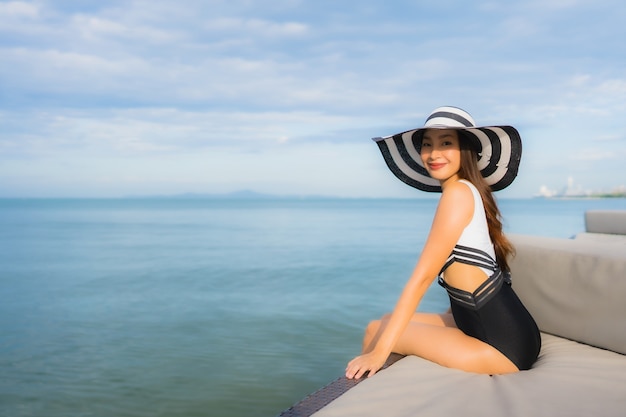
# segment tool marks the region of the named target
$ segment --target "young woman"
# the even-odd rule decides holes
[[[516,176],[521,154],[521,141],[517,130],[510,126],[476,127],[469,113],[454,107],[441,107],[431,113],[424,127],[376,140],[391,171],[405,183],[424,191],[442,193],[427,240],[420,257],[392,313],[370,323],[365,332],[362,354],[349,362],[346,371],[347,378],[360,378],[367,372],[371,377],[381,368],[391,352],[422,357],[444,366],[477,373],[502,374],[529,369],[538,357],[541,343],[538,327],[511,287],[507,257],[513,253],[513,247],[503,233],[500,213],[491,193],[509,185]],[[416,309],[425,292],[436,277],[448,293],[451,305],[450,313],[441,314],[415,313]]]

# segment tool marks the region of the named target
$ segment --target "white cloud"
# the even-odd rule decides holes
[[[621,157],[610,151],[605,151],[590,149],[584,149],[577,152],[573,153],[572,158],[575,161],[600,161],[613,160]]]
[[[301,142],[328,142],[336,137],[329,138],[328,130],[331,125],[335,131],[352,127],[353,119],[338,115],[308,112],[267,112],[263,113],[191,111],[182,111],[175,108],[142,109],[116,110],[96,113],[73,110],[30,114],[26,116],[9,112],[0,113],[0,120],[12,120],[12,124],[5,124],[5,133],[0,134],[0,149],[8,154],[25,156],[50,155],[67,152],[68,149],[81,150],[90,155],[154,155],[162,153],[182,153],[218,147],[235,150],[240,149],[257,152],[268,147]],[[23,125],[29,122],[37,125],[37,130],[30,128],[25,132]]]
[[[77,28],[79,33],[89,35],[93,33],[97,33],[115,35],[123,35],[129,32],[129,28],[119,22],[108,19],[84,15],[77,15],[72,18],[73,25]]]
[[[604,81],[598,86],[597,91],[600,94],[606,94],[614,97],[621,100],[623,102],[626,97],[626,79],[609,79]]]
[[[531,8],[535,11],[556,11],[558,12],[564,9],[571,9],[581,5],[590,4],[589,0],[552,0],[548,2],[540,0],[534,0],[526,2],[525,6]],[[596,4],[598,2],[591,2]]]
[[[34,4],[26,2],[14,1],[0,3],[0,19],[3,20],[9,18],[34,18],[38,17],[39,13],[38,7]]]
[[[169,44],[174,42],[184,40],[184,35],[177,29],[160,29],[137,22],[120,20],[115,20],[80,14],[72,17],[67,27],[68,35],[74,34],[84,41],[98,41],[119,42],[116,46],[123,49],[125,47],[122,42],[131,40],[145,44],[149,44],[162,45],[164,42]]]
[[[206,21],[204,27],[207,31],[228,32],[234,33],[237,36],[300,36],[308,33],[309,29],[308,25],[298,22],[276,22],[262,19],[254,18],[223,17]]]
[[[600,142],[609,142],[623,140],[621,141],[626,141],[625,137],[617,134],[606,134],[608,135],[603,135],[597,136],[592,138],[592,140]]]

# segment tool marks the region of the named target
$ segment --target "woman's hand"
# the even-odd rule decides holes
[[[380,353],[375,350],[369,353],[359,356],[350,361],[347,366],[345,375],[349,379],[360,379],[365,373],[369,371],[368,378],[373,376],[376,372],[382,368],[389,354]]]

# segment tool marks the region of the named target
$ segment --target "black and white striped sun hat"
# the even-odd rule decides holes
[[[447,106],[435,109],[427,118],[424,127],[403,132],[391,136],[372,138],[378,145],[388,166],[395,176],[407,184],[420,190],[430,192],[441,192],[441,187],[439,181],[430,177],[421,160],[419,152],[423,134],[426,129],[456,129],[464,131],[474,147],[478,152],[478,166],[484,179],[493,191],[499,191],[511,184],[516,177],[521,157],[522,146],[520,136],[517,130],[511,126],[495,126],[477,127],[471,115],[463,110],[455,107]]]

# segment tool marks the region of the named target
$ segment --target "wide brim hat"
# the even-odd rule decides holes
[[[463,110],[455,107],[447,106],[435,109],[427,118],[424,127],[395,134],[391,136],[372,138],[378,145],[388,167],[397,178],[409,185],[420,190],[430,192],[441,192],[440,182],[429,175],[422,162],[420,155],[421,142],[424,132],[428,129],[453,129],[465,132],[462,136],[468,139],[478,154],[478,167],[487,184],[491,187],[492,191],[499,191],[510,185],[516,177],[521,157],[522,149],[521,139],[518,131],[513,126],[487,126],[477,127],[471,115]]]

